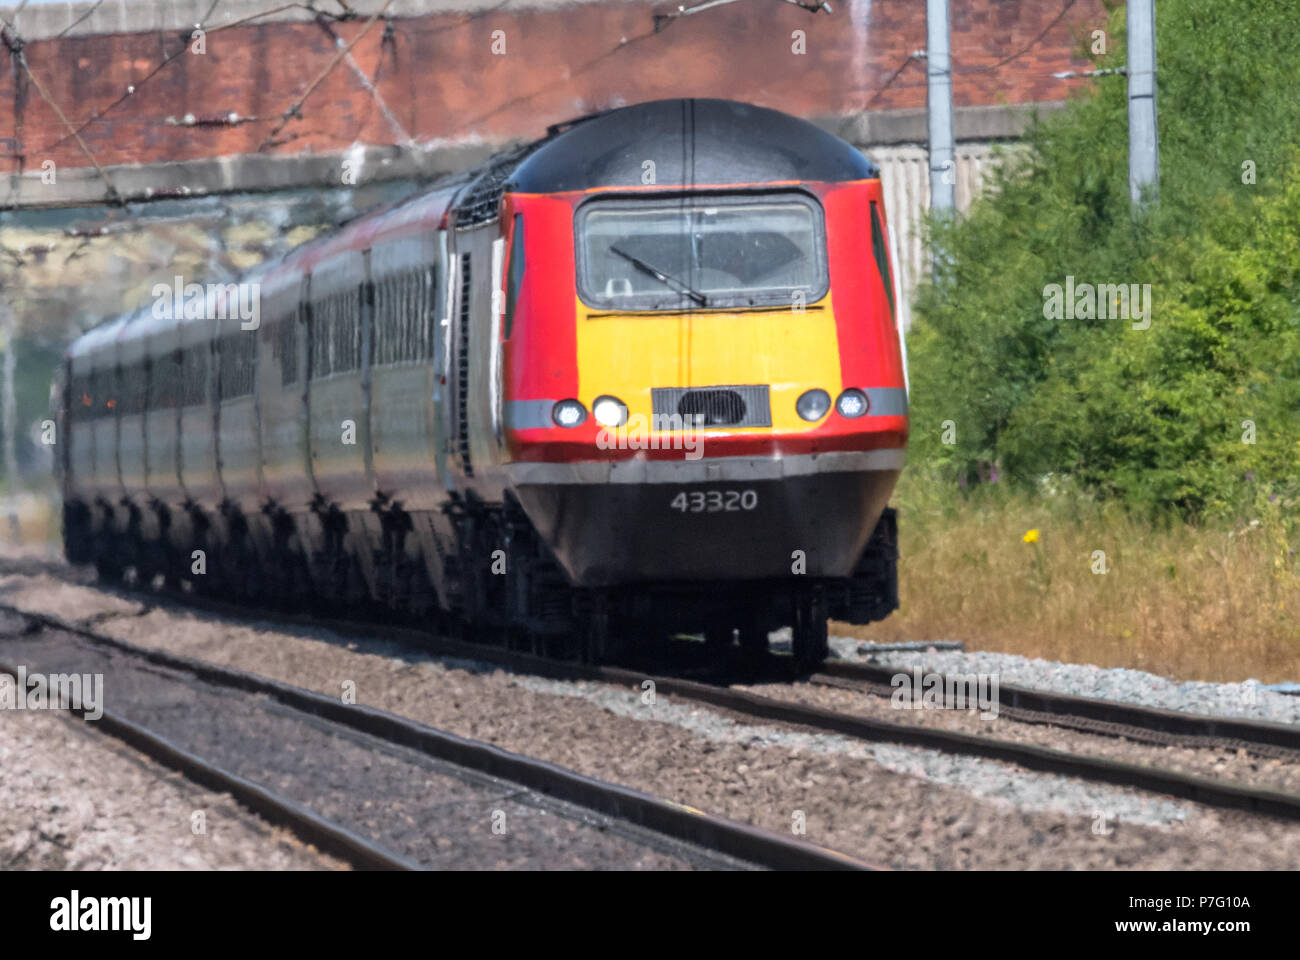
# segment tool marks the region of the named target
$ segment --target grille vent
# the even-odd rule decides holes
[[[656,418],[681,416],[683,425],[691,423],[704,427],[736,426],[741,427],[771,427],[769,385],[733,385],[690,388],[652,388],[652,410]]]

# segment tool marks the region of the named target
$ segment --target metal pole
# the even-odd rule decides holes
[[[1156,61],[1154,15],[1154,0],[1128,0],[1127,9],[1128,109],[1129,133],[1129,169],[1131,200],[1135,208],[1140,206],[1144,191],[1149,190],[1150,200],[1158,197],[1158,138],[1156,108]]]
[[[8,303],[0,303],[0,324],[4,338],[2,416],[0,420],[0,428],[3,432],[3,458],[9,506],[8,512],[11,540],[21,545],[21,527],[18,515],[18,497],[20,487],[17,464],[15,435],[17,418],[15,382],[16,360],[16,334],[14,313]]]
[[[951,216],[955,206],[955,153],[954,146],[949,14],[949,0],[927,0],[927,53],[928,93],[927,97],[930,175],[930,209],[932,214]]]

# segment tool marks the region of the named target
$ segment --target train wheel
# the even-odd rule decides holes
[[[725,654],[731,647],[735,638],[735,629],[729,625],[722,625],[718,624],[708,626],[705,631],[705,642],[710,654],[719,657]]]
[[[605,662],[609,655],[610,639],[610,620],[607,601],[603,594],[593,594],[590,610],[582,624],[583,636],[583,657],[586,662],[597,664]]]
[[[611,615],[609,597],[601,591],[593,591],[588,599],[583,604],[584,609],[578,621],[582,639],[581,650],[582,657],[587,663],[598,664],[611,662],[620,658],[625,651],[627,626]]]
[[[241,544],[241,549],[239,554],[240,572],[240,590],[243,596],[252,604],[264,603],[266,582],[265,575],[259,558],[253,545],[246,539]]]
[[[285,555],[288,567],[290,587],[287,598],[289,608],[302,608],[309,607],[315,594],[315,586],[312,579],[310,565],[302,548],[295,538],[289,552]]]
[[[768,631],[756,622],[747,624],[739,630],[739,641],[742,653],[746,660],[757,660],[766,656],[769,651]]]
[[[124,569],[117,559],[115,555],[105,553],[96,557],[94,563],[100,582],[106,584],[115,584],[120,582],[124,573]]]
[[[540,656],[560,660],[583,660],[586,656],[585,635],[575,638],[573,634],[552,633],[550,632],[542,633],[532,632],[532,652]]]
[[[641,659],[662,659],[666,656],[667,640],[667,633],[659,622],[644,616],[626,618],[618,628],[620,655]]]
[[[820,591],[800,595],[796,600],[792,633],[793,655],[800,669],[813,669],[822,663],[829,654],[828,633],[828,616],[825,603]]]

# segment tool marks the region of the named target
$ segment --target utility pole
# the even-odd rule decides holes
[[[949,0],[927,0],[927,47],[926,58],[928,82],[927,103],[930,177],[930,212],[932,217],[950,219],[955,215],[955,151],[954,146],[949,14]],[[947,262],[947,255],[937,244],[933,244],[931,255],[932,274],[937,274],[941,266]]]
[[[13,309],[8,302],[0,301],[0,330],[4,338],[3,371],[3,392],[0,398],[3,408],[0,418],[0,428],[3,432],[3,460],[7,483],[8,515],[11,541],[21,545],[21,526],[18,514],[18,495],[20,491],[16,453],[16,425],[17,421],[15,387],[16,357],[16,327]]]
[[[950,45],[949,0],[927,0],[927,55],[928,92],[927,99],[930,176],[930,209],[932,214],[951,216],[954,210],[955,158],[953,126],[952,84]]]
[[[1156,59],[1154,13],[1154,0],[1127,0],[1127,51],[1130,193],[1134,209],[1140,207],[1144,190],[1149,188],[1152,201],[1158,194],[1158,138],[1156,108]]]

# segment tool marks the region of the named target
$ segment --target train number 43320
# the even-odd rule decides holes
[[[751,489],[745,490],[707,490],[679,491],[671,501],[670,508],[685,513],[705,513],[751,511],[757,507],[758,499],[757,492]]]

